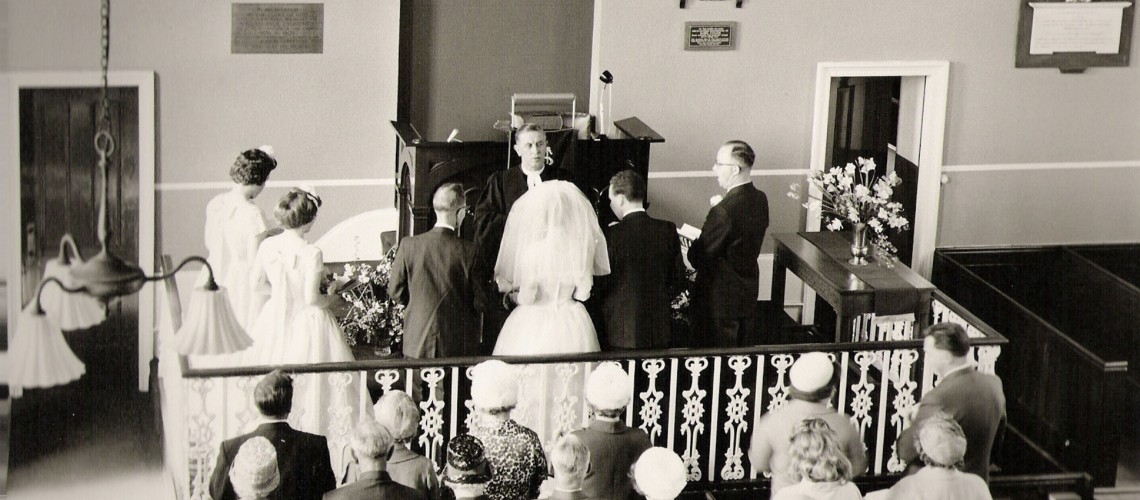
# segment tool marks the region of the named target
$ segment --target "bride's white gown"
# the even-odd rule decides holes
[[[529,355],[598,352],[600,348],[592,321],[584,306],[574,298],[575,290],[584,299],[589,297],[590,284],[581,284],[554,281],[547,283],[530,283],[519,289],[518,299],[519,305],[511,312],[501,331],[493,355]],[[549,240],[530,245],[522,254],[525,259],[557,259],[558,248]]]
[[[512,311],[499,335],[494,351],[494,355],[532,355],[595,352],[600,350],[593,322],[581,302],[589,297],[594,275],[609,274],[609,266],[605,240],[589,202],[572,183],[561,181],[548,181],[533,188],[517,201],[508,217],[494,275],[501,291],[516,290],[518,306]]]

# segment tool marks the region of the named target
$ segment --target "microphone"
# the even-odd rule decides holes
[[[462,142],[457,139],[456,138],[458,134],[458,129],[453,129],[449,135],[446,140],[446,142]]]

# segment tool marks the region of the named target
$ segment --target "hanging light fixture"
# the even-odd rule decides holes
[[[61,240],[59,258],[49,262],[32,301],[20,312],[16,330],[9,345],[9,384],[15,397],[21,396],[23,388],[46,387],[68,383],[79,378],[85,371],[85,367],[68,346],[61,330],[83,329],[100,323],[106,318],[106,303],[116,298],[136,293],[148,282],[168,279],[190,262],[201,262],[209,272],[207,282],[193,292],[186,315],[187,320],[177,334],[177,351],[182,354],[220,354],[238,351],[251,345],[252,341],[238,323],[223,289],[216,284],[212,267],[200,256],[190,256],[168,273],[149,276],[135,263],[125,261],[113,253],[108,245],[111,234],[107,209],[108,186],[107,161],[115,149],[115,140],[111,133],[108,81],[110,0],[101,0],[101,92],[94,144],[97,153],[100,183],[97,234],[100,252],[85,262],[80,255],[73,239],[68,233]]]

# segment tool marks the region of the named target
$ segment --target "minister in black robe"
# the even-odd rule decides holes
[[[486,354],[490,354],[508,312],[503,305],[503,298],[493,281],[493,274],[507,217],[515,202],[534,184],[552,180],[572,180],[569,172],[547,163],[548,145],[546,134],[541,127],[529,124],[523,126],[516,132],[514,150],[521,160],[520,166],[495,173],[490,176],[475,209],[475,225],[476,257],[473,271],[476,285],[476,308],[483,313],[482,344]]]

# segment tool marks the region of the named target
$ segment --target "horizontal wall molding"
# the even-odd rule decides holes
[[[357,179],[312,179],[267,181],[265,187],[274,188],[291,188],[302,184],[314,187],[352,187],[375,186],[395,186],[394,178],[359,178]],[[218,182],[180,182],[156,183],[155,190],[163,192],[176,191],[225,190],[233,187],[233,182],[220,181]]]
[[[688,171],[658,172],[649,172],[648,179],[667,179],[690,178],[711,178],[716,177],[716,174],[710,170]],[[808,174],[808,169],[754,169],[750,172],[752,177],[778,176],[799,176]]]
[[[1140,160],[1125,161],[1030,163],[987,164],[967,165],[944,165],[942,169],[944,173],[1052,170],[1116,169],[1123,168],[1140,168]],[[343,179],[269,180],[265,186],[272,188],[286,188],[304,184],[316,187],[348,187],[395,186],[394,178],[352,178]],[[225,180],[215,182],[166,182],[156,183],[155,190],[162,192],[214,190],[227,190],[234,184]],[[649,172],[648,179],[658,179],[715,178],[715,173],[710,170]],[[800,176],[808,174],[809,169],[754,169],[751,173],[752,177]]]
[[[946,165],[942,166],[943,173],[972,172],[1019,171],[1050,170],[1077,170],[1100,169],[1140,168],[1140,160],[1132,160],[1130,161],[1073,162],[1035,163],[984,164],[974,165]]]

